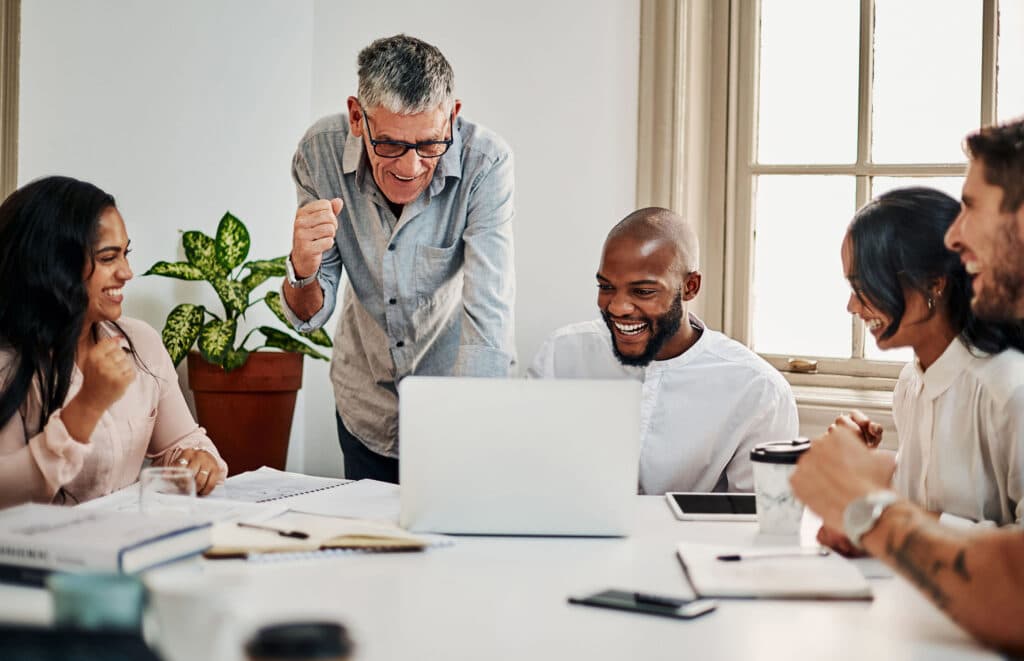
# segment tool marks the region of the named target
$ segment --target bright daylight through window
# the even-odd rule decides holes
[[[841,269],[840,250],[843,234],[856,208],[880,193],[899,187],[919,185],[935,187],[959,199],[965,160],[958,141],[979,125],[1024,114],[1024,0],[763,0],[744,5],[747,41],[740,45],[741,66],[736,193],[736,225],[751,228],[750,278],[737,278],[737,290],[752,282],[749,293],[735,292],[749,312],[749,331],[754,349],[783,369],[794,355],[825,359],[828,364],[859,366],[853,373],[895,376],[897,368],[866,361],[906,361],[913,355],[909,349],[880,352],[860,321],[845,312],[850,289]]]

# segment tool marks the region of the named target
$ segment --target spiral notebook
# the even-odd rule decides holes
[[[245,472],[230,477],[210,495],[214,498],[223,498],[235,501],[262,503],[323,491],[352,483],[352,480],[316,476],[278,470],[265,465],[256,470]]]

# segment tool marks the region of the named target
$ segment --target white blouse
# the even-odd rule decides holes
[[[1012,349],[990,356],[974,356],[961,341],[955,340],[929,369],[923,373],[916,360],[907,364],[901,374],[894,393],[893,413],[900,441],[893,487],[901,494],[930,511],[943,512],[975,521],[990,521],[1000,525],[1021,522],[1024,512],[1021,464],[1024,453],[1024,354]]]

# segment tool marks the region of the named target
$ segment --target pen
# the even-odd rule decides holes
[[[720,561],[734,562],[744,560],[752,560],[766,558],[811,556],[816,557],[828,556],[830,552],[827,548],[810,548],[808,549],[797,549],[785,551],[781,551],[759,552],[755,551],[744,553],[719,555],[715,557]]]
[[[240,527],[256,529],[274,532],[281,536],[298,539],[309,539],[309,534],[299,531],[294,531],[282,530],[268,526],[250,523],[240,522],[236,523]]]

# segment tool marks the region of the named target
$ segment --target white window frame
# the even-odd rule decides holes
[[[758,22],[758,0],[641,0],[641,39],[638,132],[637,207],[656,205],[677,210],[694,225],[702,246],[701,269],[705,276],[694,310],[712,326],[749,346],[752,340],[750,303],[753,269],[753,227],[751,189],[754,173],[837,173],[827,165],[810,168],[779,166],[754,166],[752,145],[755,118]],[[810,356],[764,355],[793,385],[800,413],[801,434],[817,434],[839,414],[858,407],[886,428],[885,446],[895,448],[898,442],[891,416],[891,393],[902,364],[863,359],[863,333],[851,333],[851,354],[860,358],[836,359]],[[870,164],[866,158],[870,144],[870,113],[859,112],[857,164],[838,170],[857,177],[857,205],[867,202],[869,177],[891,175],[963,176],[964,164],[889,166]],[[983,0],[983,29],[981,123],[995,121],[997,0]],[[873,54],[864,35],[871,33],[873,1],[861,0],[860,104],[867,104]],[[790,359],[817,360],[816,373],[793,372]]]
[[[960,177],[965,173],[966,162],[917,164],[873,164],[870,159],[871,137],[871,94],[873,59],[874,0],[860,0],[857,159],[853,164],[769,165],[756,163],[754,146],[757,127],[759,6],[758,0],[737,0],[730,3],[730,41],[736,44],[737,105],[730,118],[736,137],[728,158],[736,167],[726,195],[732,206],[725,221],[735,239],[730,244],[733,281],[727,285],[727,310],[723,326],[732,337],[749,345],[752,337],[751,298],[753,286],[753,255],[754,241],[753,182],[758,175],[850,175],[856,180],[855,209],[865,204],[871,199],[870,179],[877,176],[932,177]],[[901,363],[864,359],[865,324],[857,316],[851,316],[851,357],[838,359],[804,355],[761,354],[794,384],[890,390],[902,367]],[[982,0],[982,59],[980,124],[995,122],[996,78],[997,0]],[[816,374],[805,374],[798,369],[800,360],[817,362]]]

